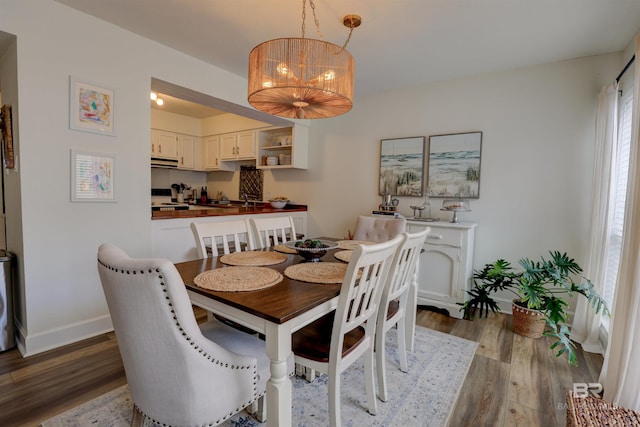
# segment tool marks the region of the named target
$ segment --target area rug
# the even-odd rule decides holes
[[[396,350],[396,329],[387,332],[387,377],[389,398],[387,402],[378,402],[378,414],[374,417],[367,413],[366,396],[362,363],[356,362],[341,375],[341,412],[342,424],[347,427],[374,426],[446,426],[476,350],[477,343],[422,327],[418,326],[416,330],[415,349],[408,354],[409,373],[402,373],[399,369],[399,363]],[[95,426],[124,427],[129,425],[132,408],[132,401],[126,385],[119,388],[42,423],[42,427],[76,427]],[[293,425],[301,427],[328,426],[328,405],[327,376],[320,376],[310,383],[301,378],[293,377]],[[267,425],[258,422],[244,411],[221,424],[226,427],[258,427]],[[148,422],[144,427],[153,427],[153,423]]]

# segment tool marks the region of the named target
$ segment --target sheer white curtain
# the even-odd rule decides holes
[[[596,121],[596,129],[594,175],[592,186],[592,209],[590,246],[584,274],[594,283],[598,292],[602,295],[605,281],[606,257],[608,245],[611,207],[611,181],[612,165],[617,137],[617,83],[614,82],[602,88],[598,98]],[[600,319],[601,314],[596,312],[584,297],[578,300],[570,338],[580,343],[585,351],[603,353],[599,341]]]
[[[640,114],[640,66],[635,66],[634,91],[631,147],[627,191],[623,245],[620,270],[612,316],[609,341],[600,380],[604,386],[604,399],[640,412],[640,226],[640,159],[639,140]],[[640,35],[636,40],[636,60],[640,59]]]

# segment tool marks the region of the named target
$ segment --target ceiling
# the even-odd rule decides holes
[[[349,31],[342,24],[342,17],[350,12],[362,16],[362,25],[355,30],[347,47],[354,57],[356,65],[355,97],[400,88],[483,73],[512,69],[556,61],[621,51],[629,44],[640,27],[640,0],[315,0],[317,17],[325,40],[342,45]],[[258,44],[272,38],[301,36],[302,0],[55,0],[64,4],[181,51],[233,73],[246,78],[249,51]],[[306,37],[318,38],[311,9],[307,3]]]

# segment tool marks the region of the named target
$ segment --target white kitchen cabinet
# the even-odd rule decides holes
[[[178,135],[178,168],[191,170],[196,169],[196,149],[197,137],[186,135]]]
[[[304,169],[308,169],[308,128],[304,126],[296,124],[295,126],[281,127],[276,127],[257,131],[258,135],[258,158],[257,167],[263,169],[287,169],[291,168]],[[278,158],[278,165],[264,165],[261,160],[264,157],[274,157]]]
[[[447,310],[450,316],[458,318],[462,317],[459,304],[468,299],[466,291],[470,289],[472,283],[473,269],[473,255],[476,223],[423,222],[407,220],[407,231],[415,232],[425,227],[431,227],[431,231],[427,237],[418,263],[417,282],[417,305],[432,306]]]
[[[153,157],[171,159],[178,159],[177,144],[177,135],[174,133],[155,129],[151,129],[151,156]]]
[[[220,157],[220,146],[221,136],[217,135],[212,136],[203,137],[204,163],[204,169],[207,171],[216,171],[218,170],[231,171],[235,170],[235,166],[233,163],[225,162],[221,162]]]
[[[256,132],[252,130],[220,135],[220,160],[224,161],[237,160],[255,160],[256,156]]]

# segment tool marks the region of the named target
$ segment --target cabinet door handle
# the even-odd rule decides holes
[[[151,149],[152,149],[152,153],[156,152],[155,151],[155,146],[153,143]]]
[[[158,152],[161,153],[162,152],[161,149],[161,145],[159,145],[159,149]]]
[[[429,239],[436,240],[442,240],[443,238],[443,236],[442,235],[430,234],[426,237]]]

